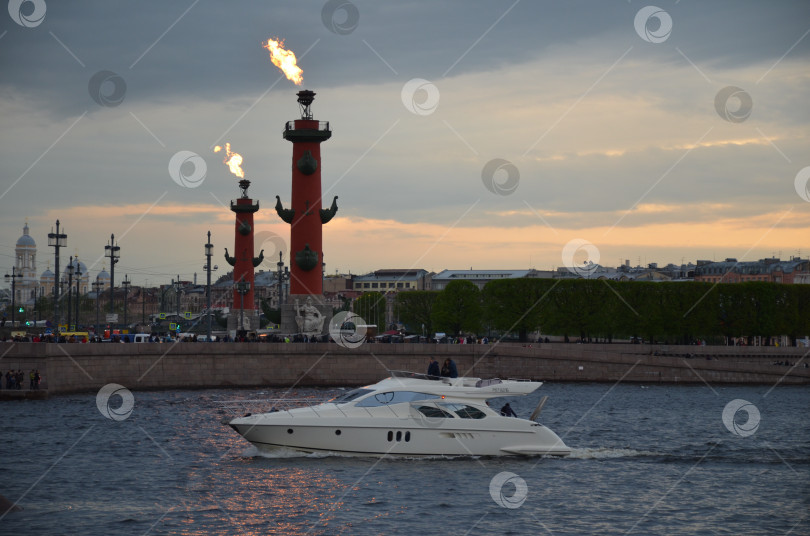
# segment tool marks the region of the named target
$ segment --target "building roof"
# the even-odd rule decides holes
[[[458,280],[489,280],[526,277],[531,270],[525,269],[520,270],[445,270],[433,276],[433,280],[449,279]]]
[[[791,273],[795,271],[799,271],[803,272],[808,270],[809,260],[792,257],[792,259],[784,261],[775,258],[763,259],[756,261],[741,261],[731,258],[718,262],[707,262],[699,263],[695,270],[695,275],[719,274],[732,273],[751,275],[763,275],[770,274],[774,272]]]
[[[404,277],[420,277],[428,273],[423,269],[416,269],[410,268],[408,269],[380,269],[373,272],[376,275],[383,277],[401,276]]]
[[[254,274],[254,285],[258,287],[263,286],[270,286],[275,284],[276,278],[276,272],[270,271],[261,271]]]
[[[429,273],[423,269],[381,269],[368,274],[354,276],[354,281],[378,281],[382,280],[389,281],[397,281],[405,279],[409,280],[426,276]]]

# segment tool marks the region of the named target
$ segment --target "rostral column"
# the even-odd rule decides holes
[[[234,256],[230,256],[226,247],[225,252],[226,261],[233,267],[234,288],[233,293],[233,305],[228,316],[228,328],[230,332],[237,330],[254,331],[259,328],[259,316],[254,306],[254,268],[263,261],[263,250],[258,257],[254,257],[254,229],[253,216],[259,209],[258,199],[255,203],[248,195],[249,180],[243,179],[238,182],[242,196],[235,201],[231,201],[230,209],[235,213],[235,231]]]
[[[283,138],[293,143],[292,167],[291,209],[284,209],[278,195],[276,209],[280,218],[291,226],[290,255],[290,298],[282,309],[282,330],[288,333],[304,333],[310,336],[327,333],[332,308],[323,301],[323,259],[322,226],[331,220],[337,211],[337,195],[333,200],[329,209],[322,209],[320,144],[331,137],[329,123],[316,120],[312,117],[311,107],[315,93],[309,90],[301,90],[297,94],[302,118],[286,123]],[[320,312],[320,316],[314,312],[313,307]],[[306,304],[310,306],[307,314]]]

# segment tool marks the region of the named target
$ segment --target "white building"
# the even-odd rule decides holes
[[[37,295],[37,291],[39,284],[36,272],[36,242],[29,234],[29,228],[26,221],[23,231],[23,235],[17,240],[15,250],[15,273],[19,276],[14,283],[15,291],[15,300],[18,305],[33,305]]]

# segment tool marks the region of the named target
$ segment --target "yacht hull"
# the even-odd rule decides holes
[[[353,419],[334,419],[329,423],[304,421],[311,419],[293,418],[280,419],[274,424],[258,416],[253,419],[247,417],[231,421],[230,426],[246,439],[262,451],[269,452],[279,449],[292,449],[307,453],[327,452],[353,456],[394,456],[417,457],[454,456],[566,456],[571,451],[556,434],[544,426],[521,419],[503,419],[509,427],[489,429],[460,425],[436,427],[426,427],[424,421],[403,422],[399,419],[392,419],[388,422],[375,422],[374,427],[364,423],[345,422]]]

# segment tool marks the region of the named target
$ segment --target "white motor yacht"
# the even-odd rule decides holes
[[[488,399],[527,395],[540,387],[542,382],[497,379],[485,380],[470,377],[448,378],[408,372],[394,371],[392,376],[372,385],[352,390],[325,403],[281,410],[274,407],[269,413],[251,414],[228,421],[231,427],[262,451],[290,449],[307,453],[334,453],[357,456],[533,456],[542,455],[565,456],[571,451],[552,430],[534,421],[542,406],[545,396],[529,419],[504,416],[487,405]]]

